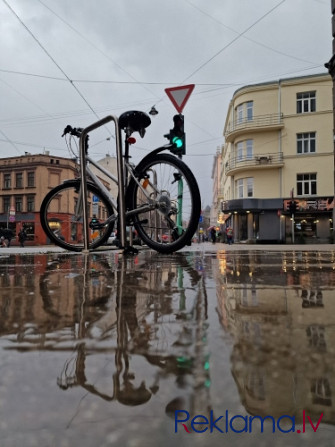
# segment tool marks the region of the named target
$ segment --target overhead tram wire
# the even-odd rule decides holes
[[[92,112],[97,118],[97,119],[101,119],[100,118],[93,108],[81,92],[74,83],[51,55],[32,32],[26,25],[18,15],[8,3],[6,0],[2,0],[3,2],[8,8],[15,16],[21,24],[35,41],[42,50],[49,58],[70,83],[75,90],[83,100]],[[110,132],[108,129],[109,134],[113,137],[113,134],[112,136]]]
[[[298,61],[315,65],[315,62],[309,61],[293,55],[284,52],[276,49],[267,45],[262,42],[260,42],[244,35],[242,37],[256,45],[260,46],[268,50],[278,54]],[[240,32],[230,26],[227,25],[202,9],[195,5],[189,0],[184,0],[186,3],[204,15],[225,28],[226,29],[236,34],[240,34],[238,33]]]
[[[22,154],[13,141],[9,139],[5,133],[1,130],[0,129],[0,133],[4,136],[4,140],[1,140],[0,138],[0,141],[4,141],[12,145],[19,154],[22,155]]]
[[[86,42],[90,44],[93,48],[101,54],[108,60],[114,64],[120,70],[132,79],[136,84],[141,85],[146,84],[147,86],[147,83],[142,83],[137,80],[134,76],[115,61],[107,54],[98,47],[90,40],[84,35],[75,28],[68,22],[47,5],[41,0],[36,0],[41,4],[53,14],[62,22],[67,26],[74,32],[79,36]],[[144,85],[145,90],[149,92],[151,95],[156,96],[153,92],[153,91],[148,88]]]
[[[241,33],[232,40],[226,45],[222,48],[206,61],[203,63],[196,69],[186,78],[184,79],[183,83],[187,81],[207,65],[220,54],[233,44],[235,42],[261,21],[270,14],[276,9],[283,4],[286,0],[281,0],[280,3],[279,3],[263,15],[254,22]]]

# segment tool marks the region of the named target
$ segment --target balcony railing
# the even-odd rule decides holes
[[[230,137],[234,136],[235,133],[239,133],[245,131],[254,131],[267,130],[273,128],[280,128],[284,126],[283,119],[283,114],[269,114],[265,115],[256,116],[251,119],[246,118],[238,120],[234,122],[230,122],[227,127],[225,133],[226,141]]]
[[[277,153],[256,154],[251,157],[245,157],[243,158],[239,157],[235,157],[226,162],[225,167],[225,171],[226,175],[230,175],[238,170],[256,169],[269,168],[276,168],[284,165],[282,152],[275,152]]]

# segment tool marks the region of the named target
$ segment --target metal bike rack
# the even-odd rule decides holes
[[[87,137],[90,132],[106,124],[111,121],[114,121],[115,125],[116,153],[117,157],[118,190],[119,198],[119,207],[118,214],[121,246],[125,249],[126,243],[125,207],[125,194],[124,187],[125,183],[124,178],[124,173],[122,161],[121,131],[119,127],[118,118],[113,115],[109,115],[84,129],[79,139],[80,159],[81,187],[83,207],[83,220],[84,242],[84,253],[89,251],[89,232],[88,219],[87,196],[86,162],[85,142]]]

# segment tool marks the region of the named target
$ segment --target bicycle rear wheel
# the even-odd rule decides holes
[[[43,229],[50,241],[63,248],[73,251],[81,251],[84,249],[83,216],[82,212],[81,181],[76,179],[67,181],[51,190],[46,196],[41,204],[40,215],[41,224]],[[88,210],[88,223],[92,222],[92,219],[96,219],[101,222],[105,221],[109,216],[113,214],[113,209],[111,205],[94,184],[87,183],[88,197],[87,196]],[[106,242],[114,226],[114,221],[100,229],[89,229],[89,248],[94,249]]]
[[[185,163],[173,155],[167,154],[155,154],[144,159],[136,168],[137,178],[141,186],[132,179],[129,184],[126,195],[126,206],[128,210],[135,210],[147,204],[152,206],[152,210],[134,215],[133,220],[134,227],[145,244],[157,251],[163,253],[172,253],[191,243],[192,238],[197,229],[201,210],[201,202],[199,190],[195,177]]]

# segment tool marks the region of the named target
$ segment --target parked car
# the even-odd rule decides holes
[[[112,232],[108,239],[106,243],[108,245],[113,245],[118,246],[119,242],[117,235],[117,231],[113,232]],[[132,243],[134,245],[142,245],[142,241],[139,237],[136,231],[137,230],[133,230],[132,235],[133,238]],[[126,227],[127,239],[129,241],[130,232],[130,228],[128,227]]]
[[[171,242],[171,234],[167,233],[165,233],[160,237],[162,238],[162,242],[164,243],[168,243]]]
[[[109,237],[106,243],[108,245],[116,245],[116,232],[112,232]]]

